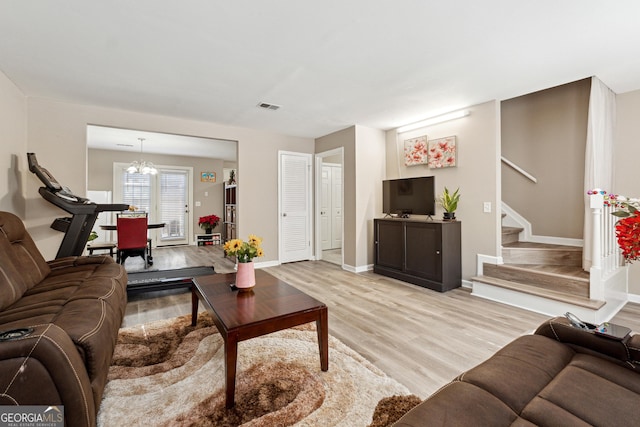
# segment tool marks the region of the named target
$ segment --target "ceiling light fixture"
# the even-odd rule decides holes
[[[417,122],[405,125],[397,128],[397,132],[401,133],[420,128],[433,125],[452,120],[468,116],[471,113],[467,110],[461,110],[453,112],[434,117]]]
[[[157,174],[157,170],[152,162],[147,162],[141,159],[140,162],[134,160],[127,169],[127,173],[134,174],[132,173],[145,174],[150,174],[154,175]],[[140,142],[140,146],[141,158],[143,151],[143,143],[146,138],[137,138]]]

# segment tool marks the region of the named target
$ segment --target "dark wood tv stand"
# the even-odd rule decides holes
[[[385,218],[374,220],[374,238],[375,248],[374,272],[438,291],[442,292],[461,286],[461,223],[457,221],[442,221],[419,219]]]

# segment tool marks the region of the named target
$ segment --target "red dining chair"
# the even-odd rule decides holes
[[[141,256],[144,260],[145,269],[149,264],[149,253],[147,233],[148,227],[148,219],[146,214],[136,214],[135,216],[123,214],[117,214],[117,262],[123,265],[127,257],[132,256]]]

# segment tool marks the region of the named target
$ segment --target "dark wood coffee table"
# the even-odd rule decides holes
[[[321,371],[328,371],[328,313],[326,305],[286,283],[261,270],[256,270],[256,286],[248,291],[233,290],[230,285],[235,282],[235,273],[201,276],[193,278],[192,295],[192,325],[197,324],[198,306],[199,300],[203,301],[208,310],[213,313],[214,323],[224,339],[225,365],[226,408],[234,407],[238,342],[310,322],[316,321]]]

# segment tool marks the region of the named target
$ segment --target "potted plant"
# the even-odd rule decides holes
[[[198,223],[200,227],[204,229],[206,234],[211,234],[213,229],[217,226],[221,218],[215,215],[208,215],[206,216],[200,217]]]
[[[450,193],[447,187],[445,187],[443,193],[439,198],[439,202],[445,211],[443,215],[443,219],[452,221],[455,220],[455,213],[460,197],[459,188],[454,191],[456,192]]]

